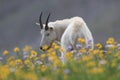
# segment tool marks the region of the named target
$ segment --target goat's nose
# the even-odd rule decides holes
[[[40,46],[40,50],[44,49],[42,48],[44,47]]]

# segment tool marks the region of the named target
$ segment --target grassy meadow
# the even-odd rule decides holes
[[[50,49],[45,51],[35,50],[31,47],[33,46],[26,46],[22,49],[18,48],[20,47],[15,47],[12,52],[7,50],[5,50],[1,53],[0,60],[0,80],[119,80],[120,78],[120,44],[117,42],[116,42],[114,38],[108,38],[105,43],[106,43],[103,47],[100,43],[96,43],[94,46],[94,50],[93,50],[89,48],[83,47],[85,44],[85,40],[83,39],[78,39],[78,42],[81,44],[78,46],[78,50],[72,50],[68,52],[64,55],[65,59],[64,58],[60,57],[61,56],[61,52],[64,51],[57,43],[53,43],[51,48]],[[45,49],[49,46],[44,46],[44,50]],[[64,60],[64,62],[63,63],[63,58]]]

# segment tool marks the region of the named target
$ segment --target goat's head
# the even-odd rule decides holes
[[[56,34],[53,26],[48,25],[48,20],[49,22],[50,13],[48,16],[45,24],[42,24],[42,18],[41,20],[42,15],[42,11],[39,18],[39,23],[41,34],[40,48],[40,49],[44,51],[50,48],[53,42],[53,40],[54,42],[56,38]],[[43,47],[48,46],[45,48]]]

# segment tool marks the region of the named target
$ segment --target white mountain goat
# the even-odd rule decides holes
[[[41,21],[42,14],[41,12],[39,19],[39,23],[35,23],[40,26],[41,30],[41,36],[42,34],[40,45],[40,49],[44,51],[43,47],[44,45],[48,45],[49,46],[48,49],[49,49],[54,41],[59,41],[62,47],[65,51],[66,52],[68,51],[68,47],[71,46],[73,49],[74,50],[76,49],[77,39],[80,38],[84,38],[86,43],[86,46],[90,46],[93,50],[94,45],[94,41],[90,30],[88,28],[86,24],[82,18],[80,17],[74,17],[69,19],[59,20],[58,20],[54,22],[49,22],[48,24],[48,22],[50,15],[50,13],[48,16],[45,24],[42,24],[42,19]]]

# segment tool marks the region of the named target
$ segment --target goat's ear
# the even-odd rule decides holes
[[[40,26],[39,22],[38,24],[37,22],[36,25]]]

